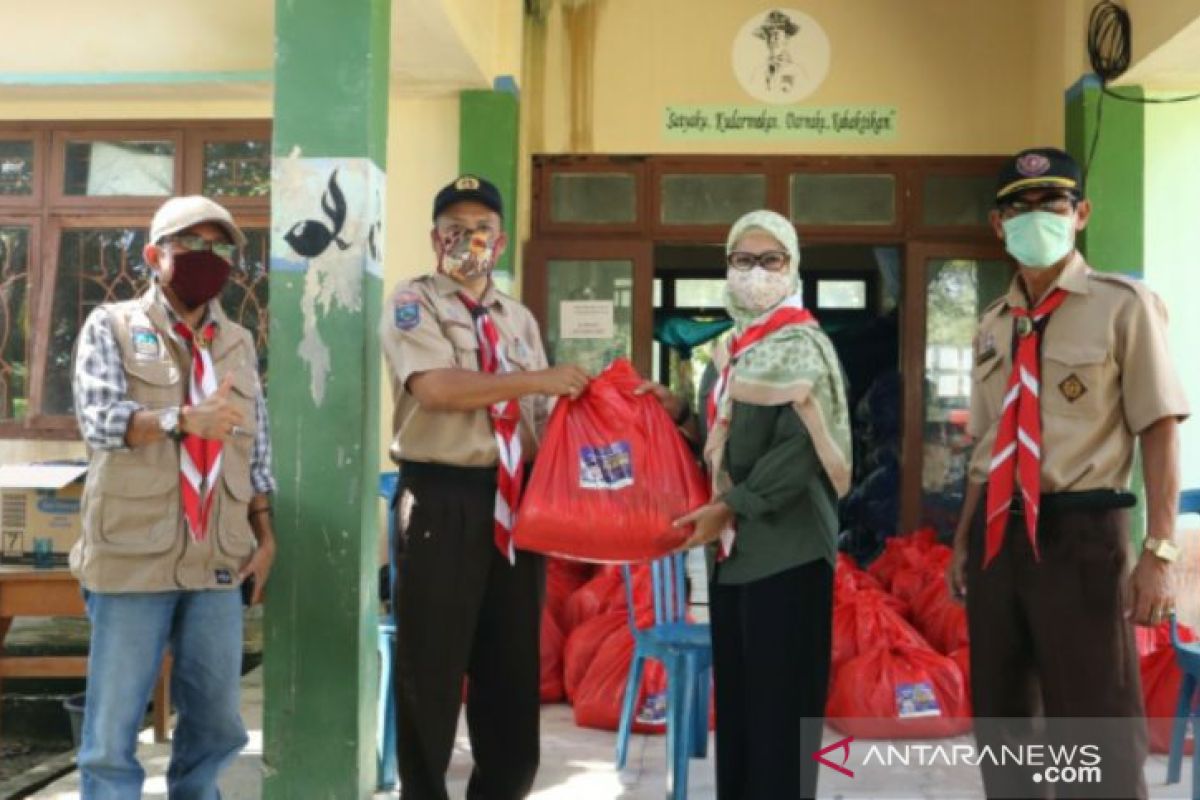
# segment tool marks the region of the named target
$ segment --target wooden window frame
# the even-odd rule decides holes
[[[272,122],[268,119],[229,120],[48,121],[44,122],[0,123],[0,140],[34,140],[34,193],[23,196],[0,196],[0,225],[29,226],[32,232],[29,247],[30,268],[27,289],[31,323],[28,346],[27,415],[23,420],[0,420],[0,439],[76,440],[80,438],[75,417],[42,413],[48,365],[51,314],[58,275],[58,258],[62,231],[75,228],[148,227],[153,213],[170,196],[76,196],[63,193],[66,141],[133,138],[174,142],[176,146],[172,195],[201,193],[205,142],[272,138]],[[243,228],[270,228],[270,195],[255,198],[223,197],[218,201],[229,208]]]
[[[557,156],[534,156],[534,182],[532,203],[533,215],[533,229],[537,235],[554,236],[558,235],[595,238],[604,238],[614,236],[649,236],[650,232],[647,193],[650,182],[645,159],[641,157]],[[635,184],[635,220],[630,223],[603,223],[593,224],[570,222],[554,222],[552,215],[552,176],[561,173],[624,173],[633,176]]]
[[[1007,159],[999,156],[968,156],[951,158],[932,158],[922,159],[909,170],[910,199],[906,227],[913,237],[939,241],[951,241],[963,239],[973,240],[994,238],[994,233],[989,224],[977,225],[928,225],[923,220],[924,198],[924,186],[927,178],[935,176],[968,176],[989,177],[994,179]]]
[[[791,177],[796,174],[891,176],[894,181],[894,221],[889,224],[815,224],[794,222],[803,241],[834,243],[849,241],[878,243],[895,241],[904,237],[908,193],[907,176],[902,166],[897,164],[897,159],[843,156],[786,158],[782,162],[782,197],[780,213],[791,220]]]
[[[733,221],[719,224],[683,224],[669,223],[662,220],[663,203],[662,179],[674,175],[705,176],[738,175],[755,174],[765,178],[764,208],[779,211],[785,199],[780,196],[781,186],[777,159],[771,157],[731,156],[716,163],[704,158],[663,156],[652,160],[649,165],[649,179],[647,203],[650,232],[658,240],[687,240],[723,242]]]
[[[31,195],[0,195],[0,213],[38,213],[44,204],[44,197],[48,159],[50,151],[47,131],[27,126],[15,126],[0,129],[0,141],[32,141],[34,166]]]

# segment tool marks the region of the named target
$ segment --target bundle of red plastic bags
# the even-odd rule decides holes
[[[835,601],[833,621],[833,676],[827,710],[830,724],[842,732],[864,738],[927,738],[959,735],[970,729],[969,655],[965,608],[951,597],[944,576],[952,554],[950,548],[938,543],[933,530],[926,530],[888,540],[884,553],[864,572],[846,555],[839,555],[835,577]]]
[[[1158,753],[1169,753],[1171,738],[1182,676],[1170,638],[1169,622],[1164,622],[1152,628],[1137,628],[1137,634],[1143,697],[1148,725],[1151,751]],[[1196,634],[1187,626],[1180,624],[1178,628],[1179,640],[1189,643],[1196,641]],[[1185,743],[1185,754],[1193,753],[1194,739],[1189,736]]]
[[[633,391],[643,382],[628,360],[617,360],[591,382],[579,399],[559,401],[551,415],[533,472],[520,507],[513,541],[517,548],[571,559],[600,562],[635,562],[656,559],[680,547],[692,530],[672,527],[673,521],[708,501],[708,490],[695,459],[667,413],[651,394],[636,396]]]

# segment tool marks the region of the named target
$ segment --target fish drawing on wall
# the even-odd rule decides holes
[[[323,221],[312,219],[296,222],[283,238],[296,253],[307,258],[316,258],[326,251],[331,244],[336,244],[340,250],[347,250],[350,245],[340,238],[347,216],[347,204],[343,193],[337,182],[337,169],[330,176],[326,190],[321,199],[321,207],[328,220],[328,225]]]

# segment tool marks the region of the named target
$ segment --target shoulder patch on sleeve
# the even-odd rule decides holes
[[[420,324],[421,298],[417,292],[403,288],[393,296],[393,323],[395,328],[402,331],[412,330]]]

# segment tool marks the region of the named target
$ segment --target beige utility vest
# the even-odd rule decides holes
[[[71,552],[71,567],[85,589],[100,592],[139,592],[231,588],[238,584],[238,574],[257,546],[248,519],[248,504],[253,495],[250,473],[258,382],[255,352],[249,332],[226,317],[213,302],[211,314],[218,328],[210,349],[218,380],[233,373],[231,400],[242,413],[249,436],[237,436],[226,442],[206,538],[200,542],[193,540],[186,527],[180,492],[180,445],[169,439],[130,449],[92,451],[82,502],[82,536]],[[173,332],[158,288],[154,288],[135,300],[105,306],[124,366],[129,398],[150,411],[183,405],[192,356]]]

